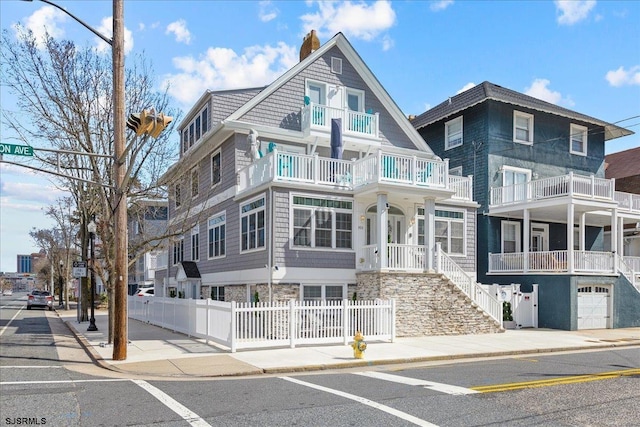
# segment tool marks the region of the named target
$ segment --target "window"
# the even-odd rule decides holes
[[[226,213],[224,212],[213,217],[208,220],[208,255],[209,259],[224,256],[226,252]]]
[[[457,166],[459,167],[451,168],[449,171],[449,175],[454,176],[462,176],[462,172],[463,170],[462,166]]]
[[[196,168],[192,170],[191,175],[191,189],[192,197],[194,198],[198,196],[199,192],[199,173],[197,168]]]
[[[352,201],[324,199],[300,196],[293,196],[292,233],[292,245],[300,247],[321,248],[329,248],[352,249]]]
[[[334,301],[340,301],[344,299],[345,291],[345,286],[341,285],[303,285],[303,291],[302,293],[304,301],[317,301],[321,300]]]
[[[466,255],[465,216],[465,211],[459,210],[447,210],[435,209],[435,243],[440,242],[442,250],[446,253],[452,255]],[[425,245],[424,207],[418,207],[418,245]]]
[[[201,135],[201,118],[202,117],[198,116],[195,121],[195,140],[197,141],[200,139]]]
[[[308,81],[307,84],[307,94],[309,97],[311,103],[322,105],[326,105],[326,85],[322,83]]]
[[[221,179],[221,153],[222,152],[218,151],[211,156],[211,184],[212,186],[220,183]]]
[[[332,57],[331,60],[331,72],[335,74],[342,74],[342,58]]]
[[[445,123],[445,150],[457,147],[463,144],[463,117],[461,116],[457,118],[452,120]]]
[[[197,225],[192,229],[191,234],[191,260],[194,261],[199,261],[199,226]]]
[[[183,261],[184,257],[184,238],[183,236],[179,238],[179,240],[174,243],[173,248],[173,264],[175,265]]]
[[[180,207],[181,205],[182,200],[181,199],[181,187],[180,183],[176,183],[174,189],[174,195],[175,207],[176,209]]]
[[[501,253],[510,253],[521,252],[520,229],[520,223],[512,221],[501,221]]]
[[[182,153],[186,152],[205,135],[208,130],[209,117],[208,110],[208,106],[205,106],[195,117],[182,131]]]
[[[507,166],[502,166],[503,178],[502,198],[504,203],[527,200],[527,184],[531,179],[531,171],[527,169],[516,168]]]
[[[364,91],[353,89],[348,88],[346,91],[346,107],[351,111],[360,112],[364,112]]]
[[[240,206],[241,224],[241,251],[246,251],[265,247],[265,198],[262,197]]]
[[[223,286],[211,286],[211,291],[210,298],[213,300],[221,301],[225,301],[224,294],[225,287]]]
[[[191,123],[191,124],[189,127],[189,148],[192,147],[195,142],[195,123]]]
[[[586,156],[587,152],[587,127],[571,124],[570,127],[570,152],[574,154]]]
[[[208,130],[208,107],[205,107],[202,112],[201,115],[202,131],[202,135],[204,135]]]
[[[514,142],[529,144],[533,144],[533,131],[534,117],[533,115],[517,111],[514,111],[514,117],[513,134]]]
[[[189,140],[188,131],[186,128],[183,132],[182,151],[184,153],[188,150],[189,146]]]

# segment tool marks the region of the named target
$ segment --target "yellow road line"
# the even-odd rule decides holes
[[[624,376],[640,375],[640,369],[629,369],[627,370],[623,370],[576,376],[564,377],[515,383],[500,384],[485,386],[469,387],[473,390],[484,393],[497,392],[530,388],[543,387],[564,384],[578,383],[608,379]]]

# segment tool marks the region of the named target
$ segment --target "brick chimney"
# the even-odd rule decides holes
[[[304,38],[300,50],[300,61],[304,60],[307,57],[314,51],[320,47],[320,42],[316,34],[316,30],[311,30]]]

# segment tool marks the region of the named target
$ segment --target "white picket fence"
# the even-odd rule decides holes
[[[230,347],[231,352],[245,348],[263,348],[281,346],[294,347],[301,344],[318,344],[341,343],[346,345],[359,329],[368,341],[393,341],[395,337],[395,300],[355,301],[308,301],[302,302],[294,300],[268,303],[244,303],[172,298],[129,296],[128,301],[128,317]]]

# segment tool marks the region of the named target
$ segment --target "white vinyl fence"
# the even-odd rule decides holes
[[[360,330],[368,341],[381,340],[393,341],[395,337],[395,300],[357,301],[289,301],[266,303],[244,303],[172,298],[129,296],[128,301],[128,317],[217,343],[229,347],[233,353],[238,349],[283,346],[294,347],[301,344],[349,343],[356,331]]]

